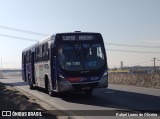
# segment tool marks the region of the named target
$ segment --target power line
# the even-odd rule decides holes
[[[136,47],[149,48],[160,48],[160,46],[151,46],[141,45],[137,45],[123,44],[113,43],[109,43],[105,42],[106,45],[119,46],[132,47]]]
[[[5,29],[19,32],[30,34],[42,36],[48,36],[48,34],[41,33],[27,30],[15,28],[1,25],[0,26],[1,29]]]
[[[39,40],[32,39],[21,37],[9,35],[4,34],[0,34],[0,36],[4,37],[17,39],[29,41],[33,41],[37,42]]]
[[[16,31],[29,34],[37,35],[44,36],[48,36],[48,34],[41,33],[33,31],[32,31],[21,29],[16,28],[12,27],[4,26],[5,25],[0,25],[1,30],[2,29],[6,29],[9,30]],[[139,45],[135,45],[125,44],[111,43],[107,43],[106,41],[106,45],[119,46],[133,47],[137,47],[150,48],[160,48],[160,46],[151,46]]]
[[[26,30],[22,29],[14,28],[15,27],[10,27],[2,25],[0,25],[1,30],[2,29],[6,29],[9,30],[16,31],[24,33],[36,35],[43,36],[48,36],[48,34],[41,33],[33,31]],[[137,47],[150,48],[160,48],[160,46],[151,46],[141,45],[137,45],[123,44],[114,43],[110,43],[104,42],[107,44],[105,45],[119,46],[132,47]]]
[[[133,51],[127,50],[113,49],[106,49],[109,51],[113,51],[126,52],[139,53],[148,53],[152,54],[150,53],[154,54],[152,53],[156,54],[160,54],[160,52],[152,52],[138,51]],[[38,42],[38,40],[32,39],[21,37],[9,35],[4,34],[0,34],[0,36],[11,38],[23,40],[30,41]]]
[[[155,54],[160,54],[160,52],[151,52],[139,51],[134,51],[126,50],[114,49],[106,49],[109,51],[113,51],[126,52],[138,53],[142,53]]]
[[[47,36],[49,34],[45,34],[32,31],[25,30],[11,27],[5,26],[0,25],[0,28],[10,30],[21,32],[31,34],[43,36]],[[160,46],[152,46],[138,45],[123,44],[113,43],[109,43],[105,42],[106,45],[121,46],[132,47],[136,47],[151,48],[160,48]],[[32,39],[21,37],[8,35],[4,34],[0,34],[0,36],[11,38],[24,40],[31,41],[37,41],[39,40]],[[142,53],[160,53],[160,52],[152,52],[138,51],[131,51],[121,50],[113,49],[109,49],[107,50],[114,51],[127,52]]]

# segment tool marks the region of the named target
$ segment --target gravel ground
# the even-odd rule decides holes
[[[0,84],[0,116],[1,114],[2,116],[2,111],[6,110],[13,111],[17,111],[15,110],[20,111],[20,110],[23,111],[38,111],[38,110],[42,112],[44,114],[46,114],[50,116],[38,117],[3,117],[1,116],[0,119],[14,119],[12,118],[17,119],[55,119],[60,118],[55,114],[46,112],[48,111],[41,106],[45,105],[47,108],[46,104],[42,104],[44,103],[42,102],[37,99],[33,97],[28,94],[25,94],[19,91],[15,88],[11,86],[2,84],[1,82]],[[50,107],[49,111],[54,109]]]
[[[136,86],[141,87],[145,87],[156,88],[160,89],[160,75],[159,73],[147,74],[129,74],[119,73],[111,74],[110,72],[109,77],[109,83],[113,84],[128,85]]]

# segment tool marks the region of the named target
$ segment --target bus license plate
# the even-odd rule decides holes
[[[89,85],[88,87],[83,87],[82,90],[89,89],[90,89]]]

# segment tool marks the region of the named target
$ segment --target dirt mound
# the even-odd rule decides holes
[[[122,74],[124,73],[119,74],[121,73],[117,74],[119,73],[111,74],[110,72],[109,77],[109,83],[118,84],[126,85],[130,85],[144,87],[160,88],[160,74],[156,73],[158,74]]]

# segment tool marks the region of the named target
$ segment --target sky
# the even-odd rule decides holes
[[[4,33],[6,35],[26,38],[40,41],[47,37],[44,36],[29,34],[7,29],[3,26],[46,34],[49,36],[56,33],[65,32],[81,31],[88,32],[98,32],[102,34],[105,44],[107,54],[108,66],[111,68],[120,67],[120,62],[123,61],[124,66],[153,66],[153,57],[157,58],[156,61],[156,66],[160,66],[160,0],[0,0],[0,54],[1,68],[21,68],[21,54],[22,50],[31,45],[37,42],[35,41],[27,41],[23,39],[19,39],[4,37]],[[148,46],[151,48],[142,47],[120,46],[119,44],[135,45],[136,46]],[[150,52],[148,53],[141,53],[143,52]],[[135,52],[129,52],[131,51],[137,51]],[[116,46],[112,44],[116,44]]]

